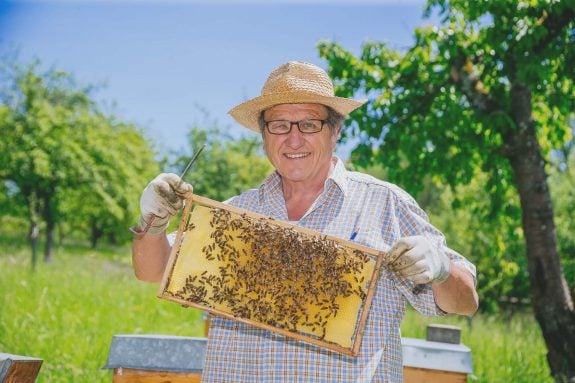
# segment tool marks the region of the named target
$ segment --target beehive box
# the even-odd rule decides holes
[[[202,377],[207,339],[202,338],[162,335],[123,334],[113,336],[105,368],[113,369],[113,383],[199,383]],[[471,350],[464,345],[402,337],[403,365],[404,383],[466,383],[472,372]],[[0,383],[2,380],[2,362],[0,358]],[[24,380],[16,379],[7,381],[20,383]]]
[[[113,369],[113,383],[197,383],[201,381],[207,338],[201,338],[147,334],[119,334],[113,336],[105,368]]]
[[[31,383],[35,382],[40,370],[43,360],[38,358],[4,353],[0,353],[0,382],[7,383]]]
[[[471,355],[471,350],[466,346],[462,344],[454,344],[410,338],[402,338],[402,344],[404,372],[404,383],[467,383],[469,375],[473,373]]]
[[[186,204],[172,251],[160,288],[159,297],[275,332],[349,355],[357,355],[384,255],[372,249],[263,216],[198,196],[193,196]]]

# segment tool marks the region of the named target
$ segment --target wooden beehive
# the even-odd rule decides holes
[[[113,383],[199,383],[202,377],[207,339],[202,338],[162,335],[135,335],[125,334],[113,336],[108,356],[106,368],[113,369]],[[435,341],[402,337],[403,367],[404,383],[466,383],[472,372],[471,350],[457,340],[457,336],[441,334],[438,340],[436,334],[430,337],[431,329],[441,325],[428,325],[428,339],[432,337]],[[0,357],[0,383],[2,380],[2,361]],[[8,382],[23,382],[23,380],[17,379]]]
[[[198,196],[194,196],[187,202],[172,251],[160,288],[159,297],[246,323],[349,355],[357,355],[384,254],[372,249],[273,219]]]
[[[468,377],[472,372],[471,350],[460,343],[461,335],[461,330],[458,326],[435,324],[428,324],[426,340],[407,338],[402,338],[402,342],[404,373],[404,383],[466,383]]]
[[[145,335],[119,334],[113,336],[108,355],[108,359],[105,368],[113,369],[113,383],[199,383],[201,379],[207,338],[200,338],[151,334]]]
[[[7,383],[31,383],[35,382],[40,370],[43,360],[38,358],[4,353],[0,353],[0,382]]]

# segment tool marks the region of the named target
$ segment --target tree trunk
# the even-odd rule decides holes
[[[512,115],[517,127],[505,136],[506,154],[513,170],[522,208],[522,222],[526,243],[530,286],[534,312],[541,329],[548,351],[547,357],[551,372],[557,382],[575,382],[575,314],[572,299],[563,273],[557,248],[553,209],[545,169],[545,164],[535,131],[531,107],[532,100],[530,89],[521,84],[514,83],[511,90]]]
[[[38,246],[39,228],[37,221],[31,218],[30,222],[29,237],[29,241],[31,248],[31,267],[32,271],[35,271],[37,262],[37,250]]]
[[[63,226],[61,222],[60,222],[55,226],[57,226],[58,240],[57,246],[58,248],[62,248],[64,245],[64,243],[65,235]]]
[[[109,232],[107,236],[108,240],[108,243],[111,245],[117,245],[118,243],[117,237],[115,232]]]
[[[53,203],[52,196],[53,192],[47,192],[43,197],[44,204],[43,217],[46,224],[46,239],[44,251],[44,262],[51,262],[53,255],[54,242],[55,232],[55,227],[56,225],[53,208]]]
[[[46,240],[44,252],[44,262],[51,262],[53,258],[54,241],[55,233],[55,225],[54,221],[52,217],[46,220]]]
[[[99,227],[97,223],[93,221],[91,225],[91,234],[90,236],[91,248],[95,249],[100,238],[101,238],[103,234],[103,230]]]
[[[28,239],[30,244],[31,250],[31,267],[32,271],[35,271],[38,257],[37,256],[39,233],[40,229],[39,228],[38,220],[39,214],[39,207],[38,200],[36,195],[34,191],[23,192],[27,203],[30,226],[28,235]]]

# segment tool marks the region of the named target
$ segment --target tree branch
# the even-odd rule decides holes
[[[503,109],[500,104],[493,99],[485,88],[480,79],[479,73],[476,70],[471,60],[466,56],[463,65],[457,65],[456,63],[452,63],[450,70],[450,78],[459,88],[469,101],[474,109],[481,113],[489,114]]]

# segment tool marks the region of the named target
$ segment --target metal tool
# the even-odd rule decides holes
[[[206,144],[203,144],[194,155],[190,161],[187,165],[182,172],[180,176],[180,181],[177,186],[180,186],[183,181],[183,178],[187,173],[200,154],[206,146]]]
[[[207,144],[203,144],[194,155],[190,161],[184,169],[180,175],[180,180],[176,187],[177,188],[183,183],[183,179],[194,163],[197,159],[199,155],[203,150]],[[157,216],[153,216],[143,229],[142,231],[137,234],[142,235],[143,235],[147,233],[154,221],[156,217]]]

